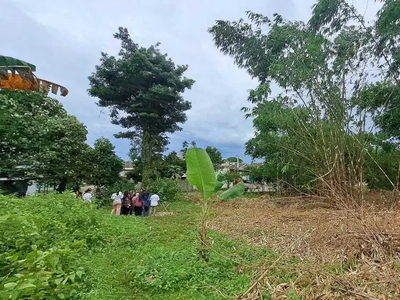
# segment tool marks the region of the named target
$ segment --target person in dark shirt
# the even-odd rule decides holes
[[[125,192],[123,197],[122,204],[121,215],[129,215],[129,213],[131,209],[131,201],[130,196],[128,192]]]
[[[143,216],[145,216],[145,217],[149,215],[150,201],[149,193],[145,190],[142,190],[139,195],[140,198],[143,202]]]

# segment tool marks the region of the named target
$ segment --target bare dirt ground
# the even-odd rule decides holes
[[[256,198],[242,198],[224,202],[214,203],[213,208],[214,214],[209,226],[210,228],[261,247],[266,247],[280,253],[282,257],[266,260],[264,269],[268,269],[265,277],[260,284],[243,299],[261,299],[261,290],[268,288],[273,299],[298,299],[289,297],[291,292],[295,293],[303,299],[400,299],[400,212],[393,201],[390,208],[371,206],[363,209],[343,210],[334,209],[317,198],[297,197],[276,198],[267,196]],[[388,196],[380,193],[370,193],[368,202],[384,203],[388,201]],[[278,272],[286,272],[291,279],[283,283],[273,279]],[[262,272],[262,268],[255,273],[255,280]],[[294,257],[298,258],[290,263],[283,262]]]

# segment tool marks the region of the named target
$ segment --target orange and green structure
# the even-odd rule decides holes
[[[0,55],[0,89],[22,90],[27,91],[44,91],[48,93],[51,91],[54,94],[59,94],[62,96],[66,96],[68,93],[68,89],[58,84],[42,79],[38,78],[34,73],[36,70],[36,66],[22,60],[16,58],[5,56]]]

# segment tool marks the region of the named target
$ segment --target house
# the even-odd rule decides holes
[[[217,171],[217,173],[221,174],[225,174],[231,172],[242,172],[244,171],[247,164],[228,161],[225,160],[219,167]]]
[[[14,178],[2,177],[4,178],[0,178],[0,190],[2,190],[10,194],[15,194],[19,197],[28,196],[34,195],[36,191],[36,182],[33,181],[28,179],[22,178]]]
[[[35,194],[37,185],[35,181],[25,177],[16,177],[9,175],[11,174],[2,173],[0,177],[0,191],[10,194],[15,194],[19,197],[28,196]],[[22,166],[16,166],[13,171],[24,170],[29,170],[31,166],[20,165]],[[24,172],[20,173],[23,174]]]
[[[120,173],[120,177],[126,177],[127,174],[134,169],[133,166],[133,164],[129,162],[127,162],[126,164],[125,162],[123,169]]]

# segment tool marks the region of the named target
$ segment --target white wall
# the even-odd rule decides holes
[[[30,196],[35,194],[36,190],[36,182],[34,181],[30,181],[28,184],[28,188],[26,192],[26,196]]]

